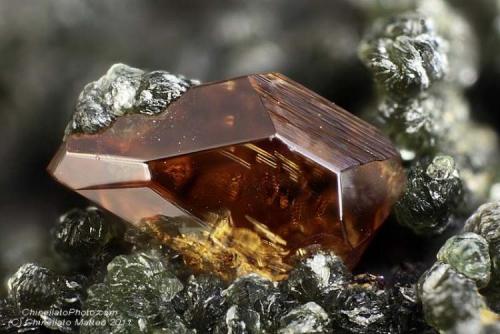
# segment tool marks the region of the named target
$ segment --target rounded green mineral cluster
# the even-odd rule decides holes
[[[226,314],[226,323],[228,323],[228,319],[232,319],[229,323],[237,327],[242,326],[242,322],[248,327],[253,320],[252,326],[257,326],[260,332],[272,332],[276,330],[282,315],[292,306],[298,304],[297,302],[288,300],[286,295],[279,289],[278,284],[255,274],[251,274],[237,279],[225,290],[222,293],[230,307]]]
[[[298,306],[291,310],[282,317],[280,321],[281,328],[276,332],[279,334],[301,334],[326,333],[330,332],[330,319],[328,315],[321,306],[313,302],[310,302],[303,305]]]
[[[490,282],[491,268],[491,264],[488,245],[487,241],[482,237],[477,234],[469,232],[454,236],[448,239],[437,255],[438,260],[444,263],[447,263],[460,273],[469,278],[474,280],[479,288],[485,287]]]
[[[395,204],[395,212],[399,223],[412,229],[415,233],[423,235],[438,234],[444,231],[450,223],[450,216],[457,207],[461,200],[462,184],[460,177],[453,158],[449,156],[437,156],[430,162],[427,160],[419,161],[409,170],[407,188],[401,199]]]
[[[464,227],[464,231],[477,233],[483,237],[489,244],[489,253],[491,260],[491,267],[492,275],[490,282],[486,288],[484,293],[490,306],[496,311],[500,311],[500,202],[492,202],[480,206],[477,210],[466,222]]]
[[[109,333],[147,333],[154,328],[171,327],[187,327],[181,319],[176,315],[170,302],[178,292],[183,289],[183,285],[170,270],[159,252],[153,250],[148,252],[137,252],[130,255],[121,255],[116,257],[108,264],[107,273],[103,283],[92,285],[88,290],[88,297],[83,306],[83,310],[108,310],[108,312],[94,316],[90,313],[82,318],[88,322],[92,320],[102,321],[107,324],[105,329],[95,326],[82,326],[81,333],[99,333],[105,330]]]
[[[475,282],[455,270],[448,264],[437,262],[434,266],[424,273],[421,278],[418,285],[419,296],[422,303],[426,321],[436,329],[444,331],[462,328],[473,327],[476,323],[480,323],[480,310],[484,305],[483,300],[477,289]]]
[[[332,253],[319,252],[299,262],[290,272],[286,284],[286,290],[292,296],[304,302],[317,300],[325,298],[331,291],[341,289],[350,280],[351,276],[341,259]]]
[[[184,289],[178,294],[174,298],[172,302],[178,314],[181,314],[189,326],[201,332],[206,331],[211,332],[216,328],[217,320],[224,315],[227,308],[225,299],[222,294],[224,286],[222,281],[216,277],[208,275],[197,275],[199,276],[190,275]]]
[[[151,115],[161,112],[172,102],[182,95],[192,86],[199,84],[199,81],[187,79],[182,76],[177,76],[164,71],[146,72],[140,69],[121,64],[114,64],[106,74],[97,80],[86,85],[78,99],[73,117],[66,130],[67,134],[83,132],[84,133],[95,133],[104,128],[108,127],[118,117],[128,113],[141,113]]]
[[[117,229],[111,221],[105,221],[104,217],[101,211],[95,207],[89,207],[85,210],[75,209],[69,211],[60,217],[59,222],[52,231],[54,248],[60,254],[73,260],[76,258],[83,260],[87,260],[100,254],[108,243],[114,238],[118,236]]]
[[[482,206],[467,220],[464,229],[464,233],[449,238],[437,255],[438,261],[420,278],[418,293],[423,306],[426,320],[435,328],[446,333],[496,333],[500,327],[500,317],[492,311],[499,311],[499,289],[498,260],[500,253],[499,243],[500,203],[490,203]],[[483,296],[488,304],[484,303]]]
[[[359,47],[360,58],[373,73],[375,79],[381,88],[392,94],[403,96],[412,95],[429,88],[432,82],[442,79],[447,71],[448,63],[445,53],[444,42],[437,33],[432,22],[426,16],[415,14],[403,14],[379,21],[374,26],[370,34]]]
[[[478,234],[485,238],[490,244],[495,243],[500,241],[500,202],[493,202],[491,203],[484,204],[478,208],[474,214],[467,220],[464,227],[464,231],[469,232],[473,232]]]
[[[83,286],[84,280],[81,276],[72,278],[59,275],[51,270],[32,263],[28,263],[20,267],[16,273],[10,277],[7,283],[8,289],[8,296],[7,300],[11,302],[15,313],[18,319],[23,318],[32,312],[43,312],[35,315],[33,319],[43,323],[43,327],[56,331],[67,333],[71,333],[75,331],[77,327],[76,320],[78,317],[76,312],[80,310],[84,295]]]

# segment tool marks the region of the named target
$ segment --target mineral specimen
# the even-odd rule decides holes
[[[490,282],[483,292],[485,296],[489,306],[496,312],[500,312],[500,242],[491,243],[489,247],[490,254],[492,266],[491,267],[491,278]]]
[[[118,117],[128,113],[156,114],[160,112],[172,102],[186,92],[188,88],[199,83],[195,80],[188,80],[181,76],[176,76],[164,71],[156,71],[147,73],[142,70],[122,64],[114,64],[103,77],[86,85],[78,99],[75,112],[72,120],[68,125],[66,133],[70,134],[75,132],[94,133],[108,126]]]
[[[372,34],[366,38],[359,48],[360,58],[373,73],[377,81],[386,91],[401,95],[412,95],[428,88],[432,82],[443,78],[447,70],[448,62],[445,52],[444,41],[436,32],[432,22],[428,17],[416,14],[396,16],[387,20],[381,20],[374,26]]]
[[[389,302],[390,326],[392,332],[399,333],[413,333],[413,334],[430,332],[429,327],[423,318],[423,313],[422,308],[418,300],[418,298],[415,284],[406,284],[397,282],[390,290],[389,297]]]
[[[85,210],[75,209],[68,212],[60,217],[59,222],[53,230],[54,249],[61,254],[70,258],[74,261],[77,259],[82,260],[87,260],[102,253],[105,247],[113,238],[117,237],[117,229],[115,225],[110,222],[104,220],[103,214],[96,207],[90,207]]]
[[[97,326],[82,326],[81,333],[100,333],[104,331],[108,333],[145,333],[150,331],[154,328],[169,327],[186,327],[181,319],[172,316],[175,312],[170,302],[183,287],[182,283],[176,278],[163,261],[162,257],[155,250],[148,252],[139,252],[128,255],[120,255],[108,264],[108,271],[103,283],[92,285],[88,290],[88,296],[83,306],[83,311],[94,310],[107,310],[96,315],[91,312],[85,312],[82,321],[88,324],[92,321],[102,321],[108,326],[104,328]]]
[[[299,306],[291,310],[285,315],[282,317],[280,322],[281,326],[277,333],[280,334],[300,334],[326,333],[330,332],[330,320],[328,314],[320,306],[313,302],[309,302],[309,303]]]
[[[266,333],[263,329],[260,320],[260,315],[256,312],[250,309],[240,307],[235,304],[228,309],[223,322],[218,325],[215,330],[215,333],[220,334],[228,333],[229,334],[251,334]]]
[[[42,325],[36,322],[36,317],[31,317],[23,316],[20,310],[17,309],[10,301],[6,300],[0,300],[0,333],[43,333],[44,329]]]
[[[72,333],[77,326],[75,319],[79,319],[76,310],[80,310],[84,294],[82,285],[83,279],[79,277],[72,279],[58,275],[50,270],[31,263],[22,266],[8,281],[8,297],[12,302],[15,308],[23,318],[25,315],[25,310],[37,312],[35,318],[42,322],[44,327],[57,331],[68,333]]]
[[[173,304],[178,313],[182,314],[183,318],[191,327],[196,329],[201,333],[205,331],[211,332],[214,330],[217,320],[223,316],[227,308],[225,300],[222,295],[223,286],[221,281],[217,277],[202,275],[200,276],[193,276],[189,277],[188,281],[183,291],[174,297]]]
[[[478,208],[474,214],[467,220],[464,227],[464,231],[477,233],[483,237],[489,244],[489,253],[491,260],[491,278],[490,282],[486,288],[484,294],[490,307],[491,307],[496,311],[500,311],[500,202],[494,202],[485,204]]]
[[[495,131],[486,126],[477,124],[470,119],[469,107],[465,98],[463,89],[473,84],[478,76],[478,54],[473,31],[464,18],[445,1],[439,0],[420,0],[416,1],[380,2],[376,1],[367,6],[378,10],[390,8],[395,14],[392,18],[379,20],[374,24],[359,48],[359,55],[366,67],[372,71],[378,87],[378,112],[367,112],[366,116],[395,142],[404,160],[414,161],[443,152],[453,157],[460,170],[466,200],[461,208],[462,213],[467,213],[486,200],[495,174],[495,167],[498,162],[498,141]]]
[[[500,242],[500,202],[492,202],[483,205],[479,207],[476,211],[466,222],[464,227],[464,231],[468,232],[472,232],[476,233],[480,235],[484,238],[491,244],[495,243]]]
[[[246,317],[255,318],[256,316],[259,320],[259,328],[269,331],[275,330],[281,316],[289,307],[293,306],[297,303],[291,300],[287,300],[285,295],[281,292],[276,283],[254,274],[251,274],[237,279],[222,293],[229,305],[234,305],[238,306],[238,312]]]
[[[417,11],[426,15],[432,18],[435,23],[436,30],[445,42],[444,47],[448,57],[449,65],[449,70],[446,75],[446,81],[461,87],[468,87],[475,83],[478,77],[479,57],[479,45],[473,28],[465,17],[461,15],[461,11],[456,10],[449,1],[441,0],[421,0],[413,2],[417,4]]]
[[[375,1],[351,0],[357,5],[363,7],[367,14],[376,17],[385,17],[410,12],[425,16],[426,22],[433,21],[433,31],[437,32],[442,37],[441,42],[440,52],[446,53],[448,57],[449,69],[446,74],[446,81],[464,87],[468,87],[475,83],[478,77],[479,57],[479,46],[473,28],[465,17],[449,1],[443,0],[391,0]]]
[[[485,287],[489,283],[491,272],[491,265],[488,244],[484,238],[474,233],[469,232],[451,237],[446,242],[437,255],[438,260],[448,264],[460,273],[469,278],[474,280],[479,288]]]
[[[341,290],[350,278],[350,274],[340,258],[332,254],[320,252],[299,262],[290,272],[286,281],[286,288],[289,294],[294,297],[303,302],[323,300],[332,290]]]
[[[146,219],[160,215],[176,218],[188,216],[198,223],[178,228],[179,238],[200,238],[194,231],[211,231],[221,221],[239,233],[233,233],[233,242],[252,268],[271,277],[283,275],[288,268],[268,264],[269,253],[259,254],[250,239],[259,240],[281,250],[272,252],[286,260],[313,245],[333,250],[351,267],[356,263],[376,231],[381,225],[404,186],[404,175],[397,152],[389,141],[373,127],[282,75],[272,73],[250,76],[192,87],[172,103],[149,103],[149,94],[137,105],[135,97],[141,86],[138,77],[143,75],[122,66],[112,69],[105,77],[84,90],[78,101],[108,117],[103,122],[96,116],[100,131],[94,134],[97,128],[90,126],[88,131],[70,133],[49,166],[49,171],[57,180],[133,224],[139,224]],[[169,84],[157,86],[157,75],[149,75],[147,81],[158,90],[150,88],[152,98],[168,96]],[[86,120],[82,124],[92,124],[94,112],[79,106],[75,117]],[[228,213],[228,220],[217,218]]]
[[[430,95],[426,93],[421,93],[415,97],[402,100],[393,98],[389,96],[384,97],[380,102],[375,117],[368,115],[376,125],[381,127],[384,131],[396,144],[402,155],[403,159],[407,160],[411,160],[420,155],[434,152],[438,143],[437,129],[439,126],[440,99],[436,96]]]
[[[346,285],[343,289],[333,291],[327,299],[326,306],[332,317],[334,332],[369,333],[387,332],[390,327],[389,300],[389,293],[378,284],[378,278],[371,275],[362,275],[359,277],[355,277],[353,281]]]
[[[195,330],[188,327],[185,322],[180,316],[176,314],[174,308],[168,305],[164,307],[161,313],[161,322],[159,326],[155,328],[151,328],[150,330],[152,334],[173,334],[171,333],[180,334],[195,334],[200,333]],[[199,326],[203,326],[203,324],[199,324]]]
[[[438,234],[444,231],[448,227],[450,220],[450,216],[457,207],[461,200],[462,186],[461,180],[453,158],[446,156],[436,156],[431,162],[424,160],[416,163],[410,170],[408,174],[408,185],[403,197],[395,204],[395,212],[398,219],[398,222],[410,228],[417,234]]]
[[[403,159],[411,161],[416,158],[433,155],[443,150],[446,141],[446,146],[450,146],[450,141],[459,138],[450,138],[450,134],[454,134],[456,125],[466,122],[469,118],[469,108],[462,95],[458,93],[453,89],[446,89],[442,88],[421,92],[411,97],[404,97],[387,94],[380,96],[377,110],[366,115],[369,120],[384,131],[394,142],[400,151]],[[464,152],[454,155],[460,156]]]
[[[483,300],[477,289],[475,282],[454,270],[450,265],[438,262],[422,276],[419,282],[419,296],[423,305],[426,321],[435,328],[443,331],[470,327],[474,327],[480,323],[480,310],[484,305]]]
[[[466,204],[465,208],[467,213],[472,211],[486,201],[496,173],[498,169],[499,157],[500,158],[497,133],[490,127],[469,121],[454,123],[447,135],[447,142],[443,144],[443,149],[453,155],[460,170],[460,174],[464,184]]]

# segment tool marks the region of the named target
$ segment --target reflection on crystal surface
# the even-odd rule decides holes
[[[181,158],[154,161],[150,163],[154,183],[159,186],[159,191],[166,196],[172,197],[175,204],[180,207],[186,208],[194,215],[207,220],[211,213],[229,211],[235,227],[252,229],[268,230],[276,236],[272,242],[281,243],[291,250],[290,255],[296,250],[312,244],[321,244],[330,247],[335,246],[340,253],[349,254],[350,248],[341,237],[342,229],[339,216],[337,175],[315,164],[296,153],[292,152],[276,138],[259,142],[226,147],[222,149],[194,154]]]
[[[152,116],[134,114],[121,116],[108,128],[96,134],[73,134],[68,137],[49,167],[50,172],[61,182],[133,224],[150,224],[161,240],[180,251],[197,267],[204,268],[200,263],[228,261],[236,276],[254,271],[275,279],[283,278],[296,255],[306,254],[310,248],[333,249],[351,268],[355,265],[369,241],[385,219],[404,186],[404,176],[396,149],[376,129],[328,101],[279,74],[262,74],[192,87],[160,114]],[[162,228],[165,224],[176,225],[176,233],[171,234],[172,228]]]

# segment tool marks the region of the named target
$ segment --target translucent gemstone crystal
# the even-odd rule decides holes
[[[351,267],[355,265],[368,243],[389,213],[391,207],[404,187],[404,175],[399,156],[392,144],[373,127],[302,86],[279,74],[271,73],[244,77],[192,87],[158,115],[128,114],[119,117],[107,128],[95,134],[75,133],[69,135],[49,166],[50,173],[60,182],[133,224],[142,224],[149,219],[163,217],[165,221],[177,220],[176,232],[168,237],[159,236],[171,245],[193,245],[191,238],[208,237],[213,245],[207,249],[223,246],[235,250],[224,258],[239,259],[237,275],[255,271],[274,278],[284,277],[292,259],[312,248],[332,249]],[[202,254],[203,262],[211,262],[209,251]],[[220,233],[222,221],[231,232]],[[227,236],[222,242],[219,235]]]

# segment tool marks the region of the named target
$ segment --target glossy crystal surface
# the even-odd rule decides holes
[[[373,127],[300,85],[281,75],[271,73],[206,84],[191,88],[159,115],[151,116],[137,114],[120,116],[109,128],[95,134],[73,134],[68,136],[48,168],[57,180],[133,224],[143,225],[150,219],[176,220],[176,233],[158,237],[191,256],[192,249],[178,246],[199,247],[199,241],[192,243],[192,238],[206,237],[212,246],[203,248],[208,250],[223,246],[232,251],[224,257],[238,275],[254,270],[276,279],[285,274],[292,259],[312,248],[332,249],[351,267],[355,265],[368,243],[389,213],[391,207],[404,187],[404,174],[396,151],[390,142]],[[211,257],[210,251],[199,252],[200,262],[221,261],[220,257]],[[221,232],[222,221],[229,230]]]

